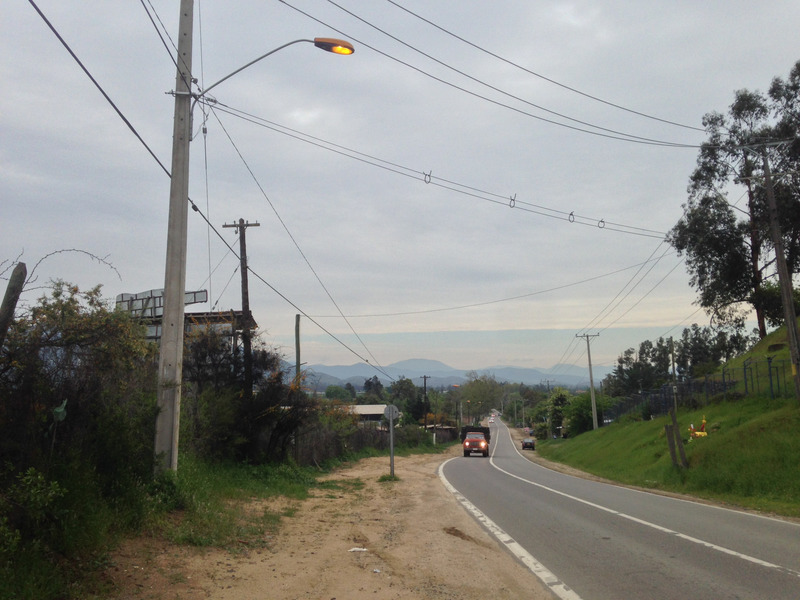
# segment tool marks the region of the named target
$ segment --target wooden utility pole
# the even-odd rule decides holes
[[[296,362],[295,383],[299,390],[301,378],[300,368],[301,364],[300,336],[300,321],[301,315],[296,313],[295,326],[295,333],[296,355]]]
[[[424,426],[427,431],[427,420],[428,408],[427,385],[427,380],[430,376],[425,375],[420,377],[423,379],[423,387],[424,417]],[[434,414],[434,429],[435,427],[435,416]]]
[[[250,310],[247,257],[246,250],[246,227],[256,227],[261,225],[257,222],[253,223],[246,222],[241,217],[237,223],[223,224],[225,228],[234,227],[239,235],[240,253],[241,286],[242,304],[242,330],[244,373],[244,399],[252,398],[253,379],[252,374],[252,355],[251,334],[254,323]]]
[[[772,182],[770,166],[768,160],[766,147],[762,146],[761,151],[769,216],[770,232],[776,256],[776,265],[778,274],[790,353],[795,390],[796,401],[800,402],[800,344],[798,340],[797,319],[795,311],[791,276],[787,265],[782,235],[778,218],[777,207]]]
[[[13,318],[17,303],[23,289],[27,274],[26,263],[17,263],[12,272],[0,309],[0,347],[4,343],[6,334]]]
[[[590,338],[599,336],[599,333],[594,335],[588,334],[576,334],[576,337],[583,337],[586,339],[588,360],[590,383],[590,392],[593,420],[593,429],[598,429],[598,421],[594,388],[590,347]]]

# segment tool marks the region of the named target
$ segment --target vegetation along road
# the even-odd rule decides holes
[[[530,461],[522,454],[505,423],[493,424],[491,458],[453,458],[442,465],[441,476],[467,508],[562,599],[616,600],[620,598],[682,599],[698,594],[712,598],[763,599],[797,599],[800,584],[800,524],[647,492],[555,472]]]

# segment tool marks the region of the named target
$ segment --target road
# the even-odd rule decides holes
[[[566,600],[620,600],[624,599],[681,600],[688,598],[797,600],[800,596],[800,524],[645,492],[562,474],[533,463],[522,455],[504,423],[494,423],[492,429],[490,457],[453,458],[440,467],[440,477],[462,503],[497,537],[501,545],[519,558],[550,587],[556,597]]]

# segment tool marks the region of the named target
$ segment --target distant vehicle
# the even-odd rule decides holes
[[[484,457],[488,457],[489,449],[489,443],[482,432],[468,432],[463,442],[463,453],[465,457],[469,457],[472,453],[477,452],[481,453]]]
[[[522,450],[528,449],[535,450],[535,442],[533,438],[524,438],[521,443],[522,446]]]
[[[495,422],[494,418],[490,418],[488,422],[491,424]]]
[[[485,458],[489,453],[489,446],[491,435],[491,431],[489,427],[475,426],[463,426],[461,430],[460,438],[463,444],[464,456],[467,457],[474,452],[481,452]]]

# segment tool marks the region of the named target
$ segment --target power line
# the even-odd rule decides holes
[[[123,113],[98,82],[56,29],[39,8],[33,0],[28,0],[31,5],[81,69],[107,101],[121,119],[154,159],[166,174],[170,175],[169,171],[160,160]]]
[[[550,288],[513,296],[473,303],[454,306],[435,308],[412,311],[402,311],[383,313],[362,314],[348,315],[348,318],[382,318],[402,316],[408,316],[461,310],[514,301],[561,290],[580,285],[615,275],[625,271],[631,269],[645,265],[650,259],[648,261],[616,270],[608,273],[587,278],[581,280]],[[334,317],[337,315],[316,315],[320,318],[329,318]]]
[[[510,196],[489,191],[433,175],[433,170],[426,172],[373,156],[276,123],[218,102],[213,105],[218,112],[223,112],[264,128],[365,164],[467,196],[508,208],[589,227],[644,237],[663,239],[665,233],[654,230],[586,216],[525,201],[516,195]]]
[[[294,236],[280,215],[259,181],[225,127],[219,119],[213,107],[211,112],[223,130],[229,141],[264,198],[272,209],[275,215],[306,264],[330,300],[355,336],[376,364],[380,367],[380,364],[345,315],[331,293],[318,274],[305,254]],[[381,372],[385,373],[381,368]]]
[[[360,47],[368,48],[385,57],[440,83],[469,95],[528,117],[557,126],[586,134],[638,144],[678,148],[698,148],[698,144],[692,144],[666,141],[648,138],[641,138],[627,134],[615,134],[589,130],[543,117],[495,100],[455,84],[384,52],[352,35],[344,32],[298,8],[291,5],[285,0],[278,0],[288,7],[316,22],[358,43]],[[603,129],[597,126],[589,125],[597,129]]]
[[[33,0],[29,0],[29,2],[69,53],[101,93],[109,104],[142,144],[168,177],[172,177],[169,171],[164,165],[109,96],[79,59],[55,28],[38,7]],[[377,370],[391,380],[395,380],[378,365],[373,364],[350,347],[295,304],[257,273],[248,267],[248,271],[270,288],[279,296],[307,318],[329,336],[361,360]],[[203,218],[207,225],[211,229],[234,256],[238,256],[230,245],[190,198],[188,198],[191,208]]]
[[[450,65],[440,60],[378,27],[338,4],[332,0],[326,0],[331,4],[363,23],[395,41],[446,68],[472,81],[510,98],[547,113],[567,120],[582,125],[612,134],[622,136],[636,140],[650,142],[656,142],[656,140],[603,127],[548,109],[503,90]]]
[[[705,132],[705,129],[680,123],[657,117],[607,101],[564,84],[533,71],[482,47],[454,33],[426,18],[425,18],[392,0],[386,0],[391,4],[448,35],[488,55],[529,74],[567,90],[595,101],[632,114],[663,123],[701,132]]]

